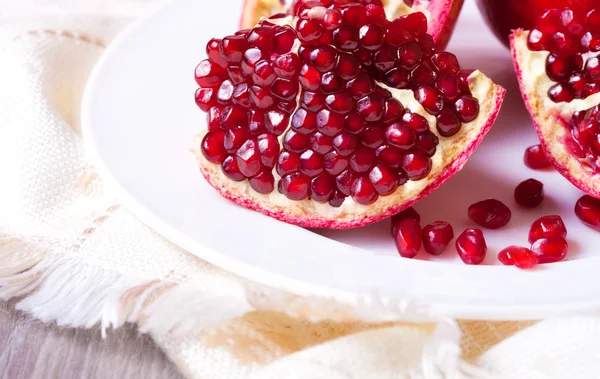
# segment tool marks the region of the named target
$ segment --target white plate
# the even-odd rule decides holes
[[[433,313],[466,318],[504,319],[537,318],[554,314],[600,308],[600,287],[597,280],[600,270],[599,235],[578,222],[571,209],[581,193],[555,172],[538,172],[527,169],[522,162],[524,147],[536,143],[530,120],[521,101],[509,54],[488,32],[471,2],[467,2],[450,49],[459,55],[463,67],[477,67],[507,88],[508,95],[497,123],[465,168],[440,189],[417,205],[425,223],[441,219],[451,222],[457,235],[470,225],[465,211],[472,202],[490,197],[501,199],[513,209],[513,221],[501,231],[484,231],[490,249],[482,266],[468,266],[461,263],[452,247],[440,258],[427,257],[424,251],[414,260],[399,258],[389,235],[389,222],[385,221],[358,230],[314,232],[283,223],[237,206],[223,199],[204,181],[189,150],[195,133],[205,126],[205,118],[194,103],[193,68],[205,56],[204,47],[209,38],[228,34],[236,30],[241,0],[200,1],[196,0],[179,0],[132,28],[110,47],[97,66],[86,89],[83,106],[83,129],[88,146],[108,183],[116,189],[126,205],[156,231],[203,259],[252,280],[298,293],[351,298],[357,295],[376,292],[386,297],[404,299],[408,296],[429,305]],[[540,266],[536,270],[526,271],[498,265],[496,255],[500,249],[512,244],[526,244],[528,228],[535,218],[550,214],[562,214],[568,228],[570,248],[568,261]],[[513,187],[530,176],[545,182],[547,197],[542,206],[534,210],[519,210],[512,198]]]

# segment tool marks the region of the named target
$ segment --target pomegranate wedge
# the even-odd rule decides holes
[[[600,197],[600,107],[600,60],[596,53],[600,51],[600,9],[584,13],[579,13],[567,10],[549,10],[538,18],[537,27],[531,31],[517,30],[511,35],[511,49],[515,67],[524,101],[531,115],[542,146],[549,159],[559,172],[580,189],[595,197]]]
[[[380,6],[359,4],[341,5],[335,2],[328,6],[303,7],[298,16],[279,16],[261,21],[256,27],[207,43],[207,58],[196,67],[195,80],[200,87],[196,93],[196,103],[207,115],[208,130],[198,135],[197,155],[201,171],[208,182],[225,197],[239,204],[287,222],[303,226],[341,229],[362,226],[398,213],[435,189],[460,169],[495,121],[505,92],[479,72],[463,73],[454,54],[435,51],[423,14],[414,13],[389,22]]]
[[[439,49],[445,48],[452,34],[458,16],[462,7],[464,0],[344,0],[343,4],[355,3],[383,5],[386,13],[390,19],[416,12],[421,12],[426,16],[429,23],[428,33],[432,35]],[[281,13],[296,15],[303,4],[316,3],[328,5],[331,0],[245,0],[243,7],[240,25],[242,29],[251,28],[259,22],[262,17],[268,17],[274,14]]]

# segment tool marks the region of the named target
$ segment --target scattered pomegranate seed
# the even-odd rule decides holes
[[[516,203],[525,207],[532,208],[537,207],[543,201],[544,197],[543,184],[535,179],[529,179],[522,182],[515,188],[514,196]]]
[[[421,228],[419,222],[414,219],[407,218],[397,223],[396,231],[394,238],[397,249],[400,255],[405,258],[412,258],[417,255],[421,247],[422,242],[421,237]]]
[[[459,255],[462,261],[467,264],[477,265],[483,262],[485,258],[487,250],[486,242],[483,233],[480,229],[466,229],[457,239],[455,244]]]
[[[481,226],[490,229],[498,229],[508,224],[512,216],[510,209],[503,203],[495,199],[488,199],[483,201],[473,204],[468,208],[468,215],[471,220]]]
[[[521,269],[528,269],[532,268],[537,265],[539,261],[539,257],[535,254],[529,249],[525,247],[515,246],[509,246],[498,253],[498,258],[502,264],[507,265],[514,265]]]
[[[566,238],[567,234],[567,230],[561,217],[557,215],[548,215],[550,216],[545,216],[538,219],[533,222],[530,229],[528,239],[529,243],[533,243],[538,240],[544,238],[555,237],[562,238]]]
[[[533,145],[526,149],[524,157],[524,161],[527,166],[532,169],[538,170],[547,168],[551,166],[551,164],[541,146],[542,145]]]
[[[533,243],[531,247],[531,251],[538,256],[539,263],[550,263],[557,262],[562,260],[566,257],[568,250],[568,245],[566,239],[559,237],[548,237],[539,239]]]
[[[402,211],[391,217],[391,234],[393,238],[396,234],[397,226],[401,221],[407,219],[411,219],[416,220],[419,224],[422,218],[417,211],[412,207],[410,207]]]
[[[580,220],[585,224],[590,227],[596,230],[600,231],[600,200],[595,198],[588,195],[583,195],[577,202],[575,206],[575,213]]]
[[[453,227],[449,223],[442,221],[437,221],[424,227],[422,233],[423,246],[428,253],[432,255],[441,255],[445,250],[454,237]]]

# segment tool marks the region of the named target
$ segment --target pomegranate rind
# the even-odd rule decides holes
[[[575,100],[569,103],[554,103],[547,97],[547,91],[554,83],[546,76],[544,63],[549,53],[544,51],[529,51],[527,43],[529,31],[519,29],[512,32],[510,39],[510,46],[515,70],[524,102],[530,114],[541,145],[550,161],[560,174],[581,190],[595,197],[600,197],[600,176],[596,170],[575,156],[570,152],[566,142],[571,139],[569,126],[567,124],[575,111],[588,109],[600,102],[600,94],[593,95],[583,100]]]
[[[432,35],[438,49],[443,50],[447,45],[452,35],[459,14],[463,6],[464,0],[416,0],[412,8],[407,6],[400,0],[382,0],[387,14],[390,20],[406,14],[421,11],[426,15],[428,22],[428,33]],[[262,17],[267,17],[274,14],[281,13],[285,13],[293,0],[285,0],[285,4],[282,4],[281,0],[245,0],[242,8],[242,12],[240,20],[240,29],[248,29],[254,27]]]
[[[339,209],[312,200],[292,201],[276,191],[269,194],[259,194],[252,189],[247,181],[237,182],[228,179],[223,173],[219,165],[209,162],[200,151],[199,146],[206,131],[199,134],[195,143],[196,155],[201,173],[210,185],[216,189],[222,196],[244,207],[254,210],[282,221],[301,226],[313,228],[346,229],[359,227],[373,223],[389,217],[407,208],[432,192],[462,168],[492,126],[498,114],[505,95],[505,89],[495,84],[479,71],[474,71],[469,77],[469,83],[472,93],[480,102],[480,111],[478,117],[470,123],[465,123],[459,132],[451,137],[441,137],[437,152],[432,158],[433,168],[426,178],[416,181],[409,181],[389,196],[380,196],[375,203],[368,205],[358,204],[348,197]],[[422,114],[426,112],[417,103],[412,110]],[[438,133],[433,127],[431,132]],[[276,180],[280,178],[274,173]]]

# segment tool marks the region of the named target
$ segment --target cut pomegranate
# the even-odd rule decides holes
[[[306,227],[348,228],[361,226],[393,215],[429,193],[459,170],[492,125],[504,96],[504,90],[476,71],[468,75],[461,71],[456,57],[450,53],[436,51],[426,30],[426,19],[421,13],[413,13],[392,21],[385,20],[383,8],[373,4],[349,3],[345,0],[320,0],[303,4],[295,16],[277,15],[262,21],[254,28],[220,39],[212,39],[207,46],[208,58],[198,65],[194,76],[200,87],[194,98],[199,108],[208,113],[209,130],[200,134],[197,155],[203,175],[223,196],[239,204],[285,221]],[[393,71],[402,73],[406,80],[389,82],[384,79]],[[402,60],[398,54],[408,48],[414,50]]]
[[[445,250],[454,237],[453,227],[449,223],[442,221],[437,221],[424,227],[422,233],[423,246],[428,253],[432,255],[441,255]]]
[[[514,196],[516,203],[525,207],[532,208],[537,207],[543,201],[544,197],[543,184],[535,179],[529,179],[522,182],[515,188]]]
[[[538,264],[539,260],[538,255],[533,253],[530,249],[524,247],[516,246],[510,246],[504,249],[499,252],[498,257],[499,261],[505,265],[514,265],[521,269],[528,269],[532,268]]]
[[[421,234],[421,228],[419,222],[413,219],[407,218],[398,223],[394,237],[396,247],[400,255],[405,258],[412,258],[417,255],[422,245]]]
[[[476,265],[482,263],[485,258],[487,250],[486,242],[483,233],[480,229],[466,229],[457,239],[455,244],[458,253],[462,261],[467,264]]]
[[[545,153],[541,145],[534,145],[527,148],[524,155],[524,162],[528,167],[532,169],[539,170],[547,168],[552,166],[551,162],[550,162]]]
[[[417,211],[414,208],[410,207],[402,211],[391,217],[391,233],[392,237],[395,237],[397,229],[398,224],[402,221],[406,219],[413,219],[420,223],[421,217]]]
[[[528,239],[529,243],[533,243],[539,239],[551,237],[566,238],[567,234],[567,230],[561,217],[557,215],[551,215],[542,217],[533,222],[530,229]]]
[[[533,243],[531,247],[531,251],[538,256],[539,263],[550,263],[557,262],[562,260],[566,257],[568,250],[568,245],[567,241],[563,238],[559,237],[548,237],[539,239]]]
[[[578,200],[575,206],[575,213],[580,220],[585,224],[590,227],[596,230],[600,231],[600,200],[592,197],[588,195],[585,195]]]
[[[504,204],[498,200],[494,199],[488,199],[471,205],[468,209],[468,215],[471,220],[481,226],[490,229],[498,229],[508,224],[512,214],[509,208]]]
[[[422,12],[426,17],[429,24],[427,31],[433,38],[439,48],[443,49],[447,44],[452,34],[458,16],[462,7],[464,0],[429,0],[425,1],[403,0],[352,0],[339,2],[345,4],[352,3],[371,4],[363,14],[361,22],[367,22],[378,25],[384,24],[386,14],[391,19],[416,12]],[[279,13],[285,13],[295,15],[300,14],[303,9],[303,5],[314,3],[325,5],[329,4],[329,0],[245,0],[243,6],[240,27],[245,30],[253,27],[260,21],[261,17],[266,17]],[[344,18],[337,13],[329,11],[323,15],[323,29],[332,30],[342,25]],[[359,37],[352,29],[341,28],[338,33],[334,34],[334,38],[343,38],[347,40],[358,41]],[[405,37],[401,29],[411,25],[405,22],[399,22],[391,27],[393,37],[401,40]],[[348,44],[344,47],[352,49],[356,45]],[[384,5],[385,12],[381,7],[374,5]],[[337,37],[336,34],[345,36]]]
[[[596,21],[599,9],[588,11],[562,9],[547,11],[539,17],[535,28],[530,31],[516,30],[511,36],[511,50],[522,94],[547,157],[560,173],[583,191],[595,197],[600,197],[600,106],[600,58],[595,56],[600,49]],[[542,157],[531,160],[543,161]]]

